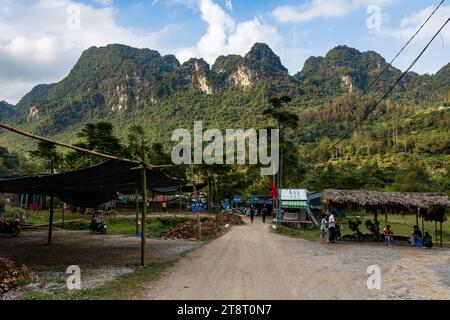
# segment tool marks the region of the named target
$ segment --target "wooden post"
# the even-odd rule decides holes
[[[136,191],[135,196],[136,215],[136,219],[135,224],[136,222],[136,236],[138,236],[139,232],[139,193],[140,192]]]
[[[182,209],[182,188],[180,185],[180,189],[179,198],[180,198],[179,205],[179,213],[181,217]]]
[[[194,196],[194,200],[196,204],[198,199],[197,195],[196,184],[194,177],[194,168],[192,163],[191,166],[191,171],[193,183]],[[200,242],[202,239],[201,223],[199,213],[197,210],[197,220],[199,236]]]
[[[420,209],[418,206],[416,213],[416,226],[419,226],[419,213]]]
[[[141,226],[142,224],[141,247],[141,265],[143,268],[146,264],[146,230],[147,208],[147,178],[146,174],[145,153],[145,149],[144,140],[142,140],[141,149],[142,170],[142,194],[143,198],[142,205],[142,219]]]
[[[50,245],[52,241],[53,231],[54,210],[54,198],[53,191],[52,191],[50,199],[50,215],[49,220],[48,239],[48,244]],[[54,172],[54,161],[52,158],[51,163],[51,174],[55,173]]]
[[[53,226],[54,214],[54,198],[53,193],[50,198],[50,214],[49,221],[48,238],[48,244],[50,245],[52,241]]]
[[[208,214],[210,218],[211,216],[211,188],[210,177],[208,174],[207,180],[208,188],[208,193],[207,202]]]
[[[442,222],[440,222],[440,244],[441,248],[443,246],[443,242],[442,238],[443,234],[442,227]]]
[[[425,233],[424,224],[424,217],[423,214],[421,218],[423,219],[421,219],[422,221],[422,233],[424,234]]]
[[[437,224],[437,220],[435,220],[435,242],[437,246],[438,241],[438,237]]]

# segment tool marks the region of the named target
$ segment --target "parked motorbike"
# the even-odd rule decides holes
[[[21,228],[21,221],[20,219],[16,219],[10,222],[0,221],[0,233],[6,234],[10,234],[10,235],[15,237],[18,236],[19,233]]]
[[[348,235],[344,236],[344,239],[355,240],[360,241],[364,241],[364,235],[361,231],[360,233],[359,227],[362,223],[361,222],[358,218],[356,222],[351,220],[348,223],[349,228],[352,230],[352,235]]]
[[[371,220],[366,220],[365,225],[368,230],[370,233],[374,241],[382,241],[383,239],[383,237],[381,233],[380,234],[380,230],[378,221],[376,221],[373,224]]]
[[[102,234],[106,234],[107,228],[107,226],[105,222],[97,223],[91,222],[89,229],[93,232],[101,233]]]

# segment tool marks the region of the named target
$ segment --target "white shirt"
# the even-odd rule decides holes
[[[330,229],[332,227],[335,227],[335,219],[333,214],[332,213],[329,217],[328,221]]]

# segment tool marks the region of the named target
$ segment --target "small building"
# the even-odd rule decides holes
[[[279,194],[280,209],[284,211],[283,221],[282,219],[281,223],[286,225],[298,227],[311,227],[311,222],[308,213],[308,190],[304,189],[280,189]]]

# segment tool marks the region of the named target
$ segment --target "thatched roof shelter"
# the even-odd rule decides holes
[[[376,212],[376,210],[381,210],[392,213],[411,214],[415,214],[418,212],[428,221],[437,221],[442,222],[447,220],[446,212],[450,207],[450,200],[448,196],[436,193],[397,192],[385,192],[354,190],[342,190],[328,189],[323,192],[322,202],[324,211],[328,211],[331,208],[342,210],[364,210],[367,212]]]

